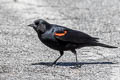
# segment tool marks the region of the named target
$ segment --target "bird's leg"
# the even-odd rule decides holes
[[[78,64],[77,54],[75,49],[71,50],[72,52],[72,54],[73,52],[76,58],[76,66],[73,68],[81,68],[82,65],[80,64]]]
[[[75,49],[73,50],[71,50],[74,54],[76,58],[76,63],[78,63],[77,54]]]
[[[64,52],[62,51],[60,51],[60,55],[53,63],[53,64],[57,64],[55,63],[63,56]]]

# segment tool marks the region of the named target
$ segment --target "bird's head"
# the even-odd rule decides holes
[[[33,29],[37,32],[40,33],[41,33],[41,34],[45,32],[47,28],[50,24],[46,21],[42,19],[38,19],[36,20],[31,24],[27,25],[34,28]]]

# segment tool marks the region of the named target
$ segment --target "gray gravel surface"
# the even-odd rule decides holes
[[[120,80],[120,6],[120,0],[17,0],[17,3],[12,0],[0,0],[0,80]],[[118,46],[119,48],[115,49],[110,49],[98,47],[88,47],[80,49],[77,50],[78,56],[79,64],[82,64],[82,66],[76,66],[75,61],[75,57],[70,51],[66,51],[64,56],[61,58],[56,66],[47,66],[52,62],[59,56],[59,52],[53,50],[47,47],[39,41],[39,40],[35,31],[31,28],[26,25],[30,23],[33,21],[39,18],[41,18],[46,20],[51,23],[62,25],[72,29],[79,30],[87,33],[91,35],[91,36],[98,37],[100,38],[100,42],[105,43],[111,45]]]

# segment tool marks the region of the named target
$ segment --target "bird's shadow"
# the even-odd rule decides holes
[[[88,65],[101,64],[116,64],[118,63],[108,62],[77,62],[79,63],[73,62],[56,62],[58,63],[54,65],[61,66],[74,66],[79,65],[77,66],[81,65],[80,66],[84,65]],[[48,66],[52,64],[52,62],[41,62],[39,63],[33,63],[30,65],[43,65]]]

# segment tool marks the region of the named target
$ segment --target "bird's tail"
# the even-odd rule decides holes
[[[95,46],[99,46],[109,48],[119,48],[114,46],[113,46],[101,43],[96,43],[92,44]]]

